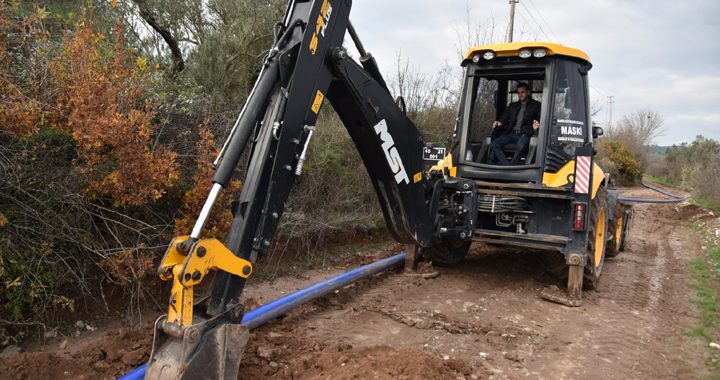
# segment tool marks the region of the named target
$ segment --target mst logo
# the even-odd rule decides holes
[[[375,132],[378,134],[382,143],[382,147],[389,165],[395,176],[395,180],[399,185],[402,181],[409,185],[409,179],[398,151],[396,147],[394,147],[394,142],[392,136],[388,133],[386,121],[383,118],[374,128]]]
[[[318,17],[315,31],[311,40],[309,48],[310,48],[312,55],[315,55],[319,43],[318,34],[325,38],[325,32],[326,28],[331,16],[332,11],[332,7],[328,0],[324,0],[321,9],[320,13]]]

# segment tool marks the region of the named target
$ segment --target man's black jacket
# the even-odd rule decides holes
[[[511,133],[517,121],[517,114],[519,113],[521,106],[520,101],[509,104],[505,111],[498,120],[502,125],[496,128],[493,134],[494,136],[498,136]],[[521,124],[521,133],[526,136],[533,136],[534,130],[532,126],[534,120],[540,120],[541,107],[541,103],[530,98],[529,97]]]

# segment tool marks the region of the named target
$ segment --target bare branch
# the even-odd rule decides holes
[[[172,54],[174,64],[173,67],[173,72],[181,72],[184,68],[184,60],[177,40],[173,36],[169,29],[161,25],[157,21],[154,15],[147,5],[146,0],[133,0],[137,5],[140,11],[139,14],[157,33],[161,35],[163,39],[167,44]]]

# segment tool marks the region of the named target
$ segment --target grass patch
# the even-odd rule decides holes
[[[718,213],[720,213],[720,203],[696,197],[692,197],[691,200],[694,204],[708,208],[709,208]]]
[[[329,252],[330,255],[338,255],[343,257],[356,255],[363,251],[377,251],[390,246],[391,246],[397,243],[393,240],[389,240],[381,242],[371,244],[359,243],[347,245],[342,245],[332,248]]]
[[[709,359],[705,361],[706,366],[710,372],[706,378],[715,379],[720,379],[720,356],[717,350],[707,345],[712,342],[718,342],[720,335],[718,331],[720,323],[720,246],[713,245],[705,248],[699,258],[689,261],[686,265],[691,283],[690,287],[694,294],[691,300],[697,307],[699,319],[698,323],[686,332],[686,336],[699,339],[705,342],[709,355]],[[687,223],[687,225],[695,231],[700,232],[701,237],[707,242],[711,239],[706,230],[700,223]]]
[[[716,212],[720,213],[720,202],[706,199],[701,197],[693,196],[689,200],[694,204],[708,208],[712,209]],[[646,174],[645,173],[644,178],[657,182],[668,185],[680,186],[686,189],[691,190],[688,186],[684,186],[681,182],[671,179],[662,177],[658,177]]]
[[[694,231],[699,232],[703,232],[703,236],[708,234],[705,233],[706,229],[701,223],[696,221],[692,222],[688,222],[684,221],[680,224],[683,225],[687,226],[690,228]]]
[[[661,177],[656,177],[651,175],[645,174],[646,178],[663,184],[670,185],[678,186],[682,186],[683,185],[679,182],[672,179],[665,178]]]
[[[690,330],[686,332],[686,335],[690,337],[700,338],[706,341],[710,341],[712,340],[712,336],[706,331],[708,330],[699,327],[695,327]]]

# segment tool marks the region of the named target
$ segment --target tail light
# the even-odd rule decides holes
[[[574,203],[573,206],[574,211],[573,212],[573,230],[580,231],[584,231],[586,227],[587,203]]]

